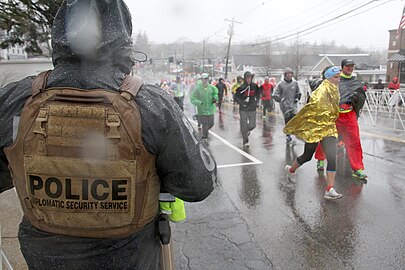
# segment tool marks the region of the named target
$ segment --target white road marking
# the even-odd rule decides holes
[[[209,131],[210,135],[211,134],[227,146],[245,157],[251,161],[252,162],[242,163],[238,163],[221,165],[217,165],[217,168],[223,168],[240,166],[253,165],[263,164],[263,162],[257,159],[256,158],[240,149],[225,139],[212,131]],[[197,125],[197,123],[189,118],[189,121],[195,125]]]
[[[217,165],[217,168],[222,168],[237,167],[241,166],[254,165],[262,164],[263,162],[258,163],[254,162],[250,162],[246,163],[239,163],[231,164],[221,165]]]

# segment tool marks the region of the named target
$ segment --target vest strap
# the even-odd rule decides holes
[[[131,99],[135,97],[143,84],[143,81],[141,77],[134,75],[135,76],[127,75],[124,80],[120,88],[120,91],[125,98],[129,100],[129,96],[123,93],[130,93],[132,97],[131,98]],[[46,87],[47,80],[52,70],[48,70],[43,72],[42,72],[36,76],[32,83],[32,96],[36,96],[39,93],[44,91]]]
[[[48,70],[43,72],[42,72],[36,76],[32,83],[32,96],[36,96],[38,93],[43,92],[45,90],[48,77],[50,75],[51,71],[52,70]]]
[[[135,76],[127,75],[124,80],[120,88],[121,95],[128,100],[133,99],[137,94],[143,84],[143,80],[139,76]],[[127,94],[126,93],[132,94],[130,96]]]

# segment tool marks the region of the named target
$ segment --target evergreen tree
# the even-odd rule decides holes
[[[49,42],[50,41],[52,24],[57,11],[63,0],[55,0],[51,1],[47,0],[0,0],[0,29],[6,30],[7,34],[0,44],[0,48],[4,49],[12,47],[16,45],[24,46],[26,51],[30,55],[42,55],[43,53],[41,45],[45,44],[50,52],[51,50]]]
[[[146,33],[144,32],[139,31],[135,37],[134,48],[136,51],[140,51],[148,55],[148,57],[150,57],[151,47]]]

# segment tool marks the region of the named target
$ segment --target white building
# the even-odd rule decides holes
[[[6,49],[0,49],[0,60],[16,60],[27,59],[27,54],[25,51],[23,46],[14,46],[14,47]],[[4,40],[7,34],[5,30],[1,30],[0,28],[0,43]]]

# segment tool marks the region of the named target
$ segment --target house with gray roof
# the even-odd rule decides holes
[[[302,55],[300,59],[299,72],[299,76],[300,80],[306,81],[311,79],[320,77],[322,70],[327,66],[332,65],[341,66],[341,61],[348,58],[352,59],[356,64],[356,68],[355,71],[361,80],[371,82],[377,82],[379,78],[385,81],[386,71],[384,67],[373,65],[372,60],[369,54],[310,54],[308,55]],[[261,55],[233,55],[230,62],[231,68],[230,78],[234,78],[239,75],[243,75],[244,71],[250,71],[256,75],[256,79],[258,80],[267,76],[275,77],[277,81],[280,80],[286,67],[291,67],[296,73],[297,71],[288,63],[291,62],[285,54],[273,54],[269,56]]]
[[[356,65],[355,72],[360,79],[364,81],[371,82],[377,82],[379,78],[385,81],[386,72],[386,68],[378,65],[373,65],[372,60],[369,54],[319,54],[320,57],[322,57],[319,62],[314,65],[311,70],[307,71],[304,73],[308,79],[319,77],[324,68],[331,65],[337,66],[341,67],[341,63],[343,59],[352,59]]]

